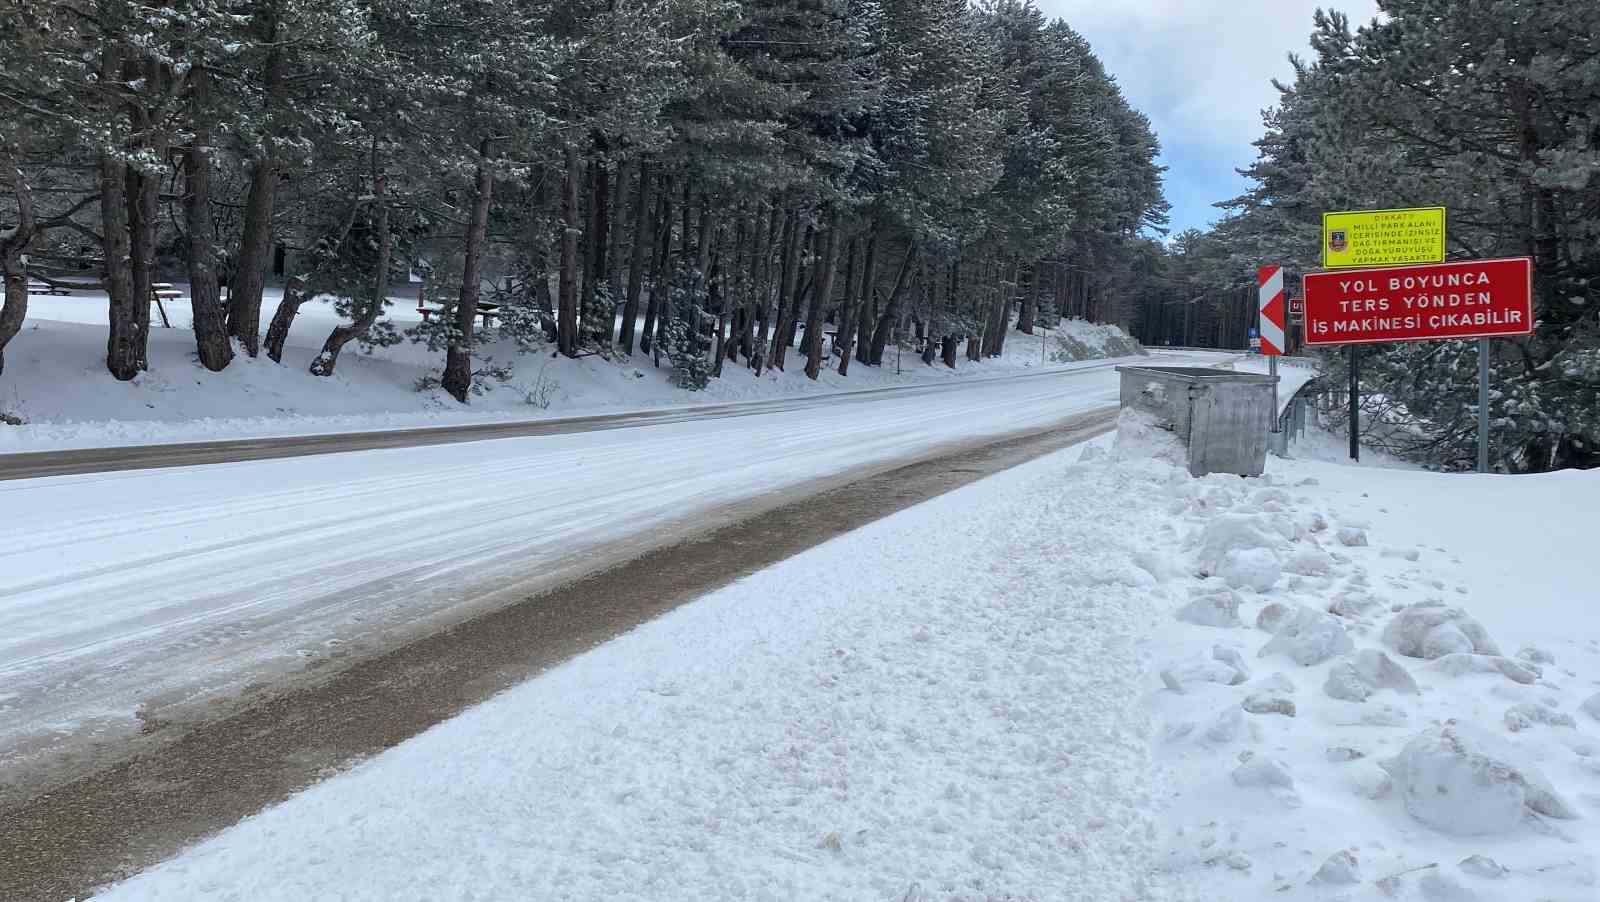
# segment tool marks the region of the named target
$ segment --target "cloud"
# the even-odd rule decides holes
[[[1037,0],[1046,16],[1062,18],[1086,37],[1133,104],[1151,118],[1164,148],[1175,226],[1202,225],[1217,215],[1206,204],[1237,194],[1244,186],[1231,170],[1254,159],[1251,144],[1262,132],[1261,111],[1275,104],[1278,95],[1270,79],[1288,80],[1292,72],[1286,56],[1292,52],[1308,56],[1313,11],[1319,6],[1340,9],[1361,25],[1377,13],[1374,0],[1145,0]]]

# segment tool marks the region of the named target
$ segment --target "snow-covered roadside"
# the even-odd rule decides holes
[[[222,899],[952,899],[1149,900],[1167,896],[1153,877],[1160,858],[1147,719],[1142,709],[1140,640],[1158,624],[1152,578],[1131,563],[1157,521],[1176,471],[1155,465],[1073,467],[1068,452],[1016,469],[877,522],[704,597],[246,821],[101,896],[114,900]]]
[[[1158,759],[1171,770],[1178,790],[1167,818],[1168,867],[1207,899],[1593,900],[1600,859],[1600,611],[1593,605],[1599,571],[1583,547],[1600,500],[1600,474],[1562,473],[1532,477],[1446,475],[1303,460],[1273,460],[1267,478],[1253,483],[1214,476],[1186,484],[1171,503],[1172,535],[1182,547],[1149,558],[1174,611],[1152,650],[1164,667],[1147,700],[1160,728]]]
[[[1188,477],[1161,432],[1127,422],[1115,441],[1043,459],[892,516],[694,602],[236,826],[104,894],[104,899],[779,898],[833,899],[1400,900],[1443,902],[1594,900],[1600,835],[1600,620],[1583,519],[1600,506],[1598,474],[1479,478],[1273,459],[1265,478]]]
[[[1070,367],[1072,361],[1135,354],[1138,347],[1117,328],[1072,320],[1034,336],[1012,333],[1001,358],[949,368],[891,354],[884,367],[853,366],[847,378],[828,368],[813,382],[796,366],[755,376],[743,366],[730,366],[701,393],[678,389],[670,383],[670,367],[657,368],[647,354],[625,360],[552,358],[549,353],[518,354],[511,342],[492,342],[477,355],[508,368],[508,380],[484,379],[485,392],[464,407],[437,389],[417,390],[418,380],[437,373],[442,360],[423,346],[408,342],[364,354],[356,344],[348,347],[333,378],[312,377],[306,370],[328,332],[341,320],[323,299],[304,304],[288,343],[283,364],[240,356],[221,374],[206,373],[196,362],[187,309],[170,308],[174,328],[153,328],[150,341],[150,370],[129,383],[115,382],[104,371],[105,296],[80,293],[71,297],[33,296],[25,328],[8,347],[6,373],[0,377],[0,412],[26,421],[24,426],[0,426],[0,453],[118,445],[203,441],[547,418],[945,383]],[[418,319],[411,300],[397,299],[389,313],[397,328],[406,329]],[[270,317],[278,296],[272,290],[264,300],[263,322]]]

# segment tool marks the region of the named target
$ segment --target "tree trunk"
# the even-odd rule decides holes
[[[672,240],[672,205],[673,185],[670,176],[664,178],[657,206],[655,228],[655,252],[653,256],[650,283],[650,295],[646,306],[645,317],[639,343],[641,352],[649,353],[655,345],[655,335],[658,317],[664,317],[666,298],[667,268]]]
[[[943,362],[948,367],[952,369],[956,368],[957,362],[958,341],[956,337],[952,335],[945,335],[940,341]]]
[[[760,285],[759,278],[760,256],[768,240],[765,230],[767,217],[763,215],[759,201],[751,214],[751,234],[744,253],[740,258],[740,268],[738,272],[738,295],[740,302],[736,323],[737,339],[730,351],[730,360],[737,361],[741,352],[748,362],[754,354],[754,332],[755,312]]]
[[[368,306],[360,318],[350,324],[337,327],[331,332],[318,356],[313,360],[310,371],[314,376],[330,376],[334,374],[340,352],[348,342],[365,334],[376,321],[384,308],[387,297],[392,236],[389,227],[389,206],[386,194],[387,177],[380,171],[375,173],[373,195],[377,206],[374,225],[379,242],[374,283]]]
[[[548,174],[541,174],[534,191],[530,210],[526,212],[527,230],[526,298],[529,305],[537,312],[540,328],[547,341],[554,343],[557,339],[555,324],[555,305],[549,282],[551,266],[551,223],[546,215],[550,202]]]
[[[625,288],[622,269],[623,238],[627,223],[627,193],[638,165],[637,159],[631,157],[619,163],[612,186],[613,192],[609,205],[609,227],[607,231],[604,282],[609,294],[608,323],[608,340],[616,331],[617,306],[624,302]]]
[[[792,345],[795,319],[799,301],[797,288],[803,264],[801,255],[804,249],[809,248],[813,238],[813,229],[808,224],[802,233],[799,226],[798,213],[790,213],[795,226],[790,230],[790,240],[784,256],[782,291],[778,300],[778,315],[772,353],[772,366],[780,370],[784,370],[787,352]]]
[[[781,297],[781,277],[778,285],[773,285],[773,252],[776,248],[780,257],[784,255],[794,223],[792,216],[782,212],[776,202],[774,202],[769,229],[769,240],[764,259],[755,337],[756,353],[752,359],[755,375],[760,375],[771,353],[769,326],[773,319],[774,296]]]
[[[493,171],[490,157],[491,149],[490,139],[484,139],[480,144],[473,210],[465,238],[462,283],[455,313],[455,332],[447,346],[446,363],[441,381],[441,386],[459,402],[466,403],[472,386],[472,352],[475,321],[477,316],[481,290],[482,260],[487,231],[487,222],[493,194]]]
[[[282,362],[283,348],[298,310],[306,298],[305,292],[306,284],[305,280],[299,277],[292,277],[286,281],[282,297],[269,324],[265,342],[265,348],[270,359],[278,364]]]
[[[226,311],[221,304],[213,244],[214,229],[210,211],[210,177],[209,132],[203,123],[208,86],[208,73],[202,65],[195,65],[190,75],[191,100],[196,109],[194,134],[185,155],[184,164],[187,185],[186,210],[186,226],[188,234],[188,265],[193,326],[200,363],[212,372],[222,371],[231,361],[233,354],[227,332]]]
[[[872,329],[877,317],[876,269],[877,264],[878,231],[875,224],[869,245],[867,270],[864,279],[853,340],[856,361],[864,365],[869,365],[871,360],[871,347]]]
[[[125,181],[129,216],[131,296],[134,300],[132,312],[136,321],[139,338],[135,349],[138,370],[148,370],[147,354],[153,283],[155,279],[156,249],[160,210],[160,178],[128,166]],[[145,146],[159,159],[165,159],[167,149],[158,138],[160,132],[152,118],[150,110],[140,108],[134,117]],[[135,69],[147,82],[157,97],[164,90],[163,65],[154,59],[148,61],[142,70]]]
[[[130,269],[131,242],[127,202],[127,168],[120,158],[110,153],[102,153],[99,162],[99,181],[106,287],[109,298],[109,325],[107,355],[107,369],[117,380],[128,381],[137,376],[146,332],[137,314]],[[148,309],[149,297],[143,297],[143,306]]]
[[[251,166],[251,180],[242,215],[243,229],[236,272],[229,296],[227,329],[230,336],[239,340],[247,355],[257,357],[260,311],[268,266],[271,257],[274,208],[280,167],[270,152]],[[267,17],[263,33],[270,50],[264,74],[267,109],[269,113],[281,107],[285,91],[284,81],[287,62],[283,45],[278,39],[279,24],[276,3],[263,3],[259,7]]]
[[[719,218],[709,196],[703,194],[701,200],[701,213],[698,231],[697,255],[694,276],[694,285],[697,295],[706,290],[708,281],[711,255],[713,247],[713,236],[719,222]]]
[[[610,285],[606,269],[609,256],[610,206],[610,167],[601,159],[590,164],[591,183],[589,236],[585,244],[586,263],[583,290],[584,304],[583,308],[584,330],[595,347],[606,348],[611,344],[615,317],[613,303],[600,288]]]
[[[27,312],[29,298],[25,268],[22,257],[35,235],[37,227],[31,189],[20,170],[14,167],[9,154],[0,154],[0,165],[9,169],[15,180],[12,186],[12,192],[17,212],[17,224],[9,232],[0,234],[0,270],[4,283],[4,297],[0,312],[0,373],[4,372],[4,348],[19,333]]]
[[[866,239],[859,289],[852,287],[857,293],[857,311],[868,308],[875,276],[877,245],[877,229],[875,223]],[[840,362],[838,372],[840,376],[847,376],[856,338],[857,319],[865,319],[855,311],[850,310],[848,298],[845,307],[841,312],[839,327]]]
[[[742,331],[745,296],[741,284],[744,274],[742,266],[751,238],[746,219],[743,215],[738,215],[735,224],[735,239],[732,253],[720,267],[722,284],[721,303],[718,308],[719,322],[717,346],[717,361],[714,367],[714,375],[721,377],[723,358],[738,361],[738,343],[735,339]]]
[[[917,262],[919,246],[913,241],[908,247],[906,255],[903,260],[890,295],[878,320],[872,338],[870,354],[870,364],[876,366],[881,365],[889,335],[899,314],[899,308],[908,283],[908,276]]]
[[[311,286],[319,283],[321,274],[339,259],[340,250],[352,229],[359,212],[368,201],[364,198],[356,198],[338,230],[333,233],[333,240],[327,245],[328,251],[317,262],[317,267],[310,272],[296,275],[286,281],[284,292],[270,323],[265,344],[269,359],[281,364],[284,345],[300,306],[308,299]]]
[[[578,220],[578,182],[581,164],[576,145],[569,145],[566,149],[566,170],[562,186],[561,213],[563,227],[561,251],[558,303],[558,348],[560,353],[570,358],[576,357],[578,344],[577,293],[578,240],[580,232]]]
[[[1022,293],[1022,300],[1017,327],[1019,331],[1032,336],[1035,324],[1037,305],[1037,292],[1033,283],[1033,274],[1036,269],[1031,267],[1027,279],[1027,288]]]
[[[633,220],[633,237],[625,306],[623,311],[619,342],[623,356],[631,356],[634,348],[645,258],[651,244],[652,225],[650,216],[652,199],[651,194],[652,169],[649,160],[640,162],[638,179],[639,185]],[[650,324],[646,324],[646,336]]]
[[[107,363],[108,370],[118,381],[132,380],[139,372],[147,331],[137,314],[138,300],[148,309],[148,293],[140,300],[134,296],[130,269],[131,244],[127,190],[127,166],[118,155],[102,152],[99,158],[99,187],[106,289],[109,297]],[[102,83],[113,84],[123,76],[119,43],[109,40],[103,43],[101,75]]]
[[[782,214],[777,204],[773,203],[764,223],[762,238],[758,245],[752,276],[753,280],[751,296],[750,320],[747,326],[749,346],[747,359],[751,367],[759,374],[766,352],[766,332],[772,295],[771,275],[773,250],[779,240],[779,231],[782,225]]]
[[[994,312],[992,323],[994,329],[991,356],[997,357],[1002,355],[1005,342],[1010,330],[1010,313],[1015,300],[1020,277],[1020,262],[1014,260],[1011,264],[1009,279],[1002,281]]]
[[[822,338],[822,316],[826,307],[831,301],[839,248],[839,233],[841,229],[838,214],[833,212],[829,218],[822,257],[820,261],[816,285],[808,311],[806,332],[807,352],[806,376],[815,381],[819,376],[823,361],[824,345]]]

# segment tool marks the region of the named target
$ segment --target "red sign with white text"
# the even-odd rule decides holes
[[[1304,342],[1308,345],[1323,345],[1497,337],[1530,334],[1533,330],[1532,305],[1532,263],[1530,258],[1507,258],[1412,266],[1306,273],[1303,278],[1305,314]]]

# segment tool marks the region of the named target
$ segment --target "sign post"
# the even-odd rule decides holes
[[[1278,402],[1278,359],[1286,345],[1286,313],[1284,301],[1284,280],[1281,265],[1265,265],[1258,268],[1258,304],[1260,319],[1261,354],[1269,357],[1269,374],[1272,378],[1273,403],[1271,433],[1279,433]]]
[[[1360,349],[1358,345],[1352,344],[1348,346],[1348,404],[1349,434],[1349,455],[1351,460],[1359,462],[1359,355]]]
[[[1479,373],[1477,472],[1486,474],[1489,470],[1489,436],[1488,432],[1489,412],[1490,344],[1489,338],[1480,338],[1478,343]]]
[[[1303,279],[1306,316],[1304,339],[1307,345],[1343,344],[1351,347],[1351,390],[1354,395],[1358,382],[1355,346],[1367,343],[1453,339],[1479,339],[1479,393],[1478,470],[1488,472],[1488,420],[1489,338],[1532,334],[1532,259],[1520,257],[1423,265],[1309,273]],[[1356,457],[1356,404],[1352,398],[1352,458]]]

